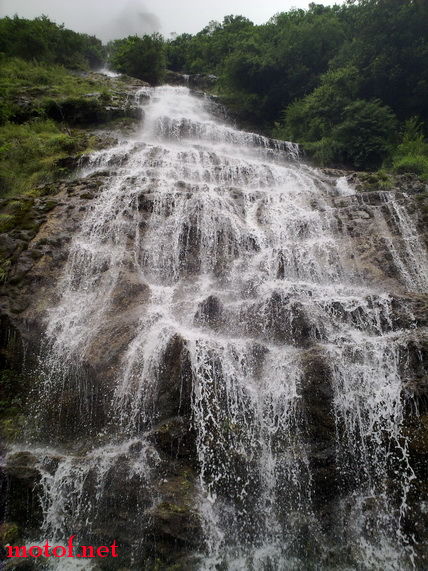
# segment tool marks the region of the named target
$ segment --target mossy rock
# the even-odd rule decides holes
[[[171,514],[188,514],[190,509],[188,505],[180,505],[167,502],[163,502],[156,507],[156,511],[157,515],[164,515],[168,516]]]
[[[50,211],[57,206],[58,202],[56,200],[52,199],[48,199],[40,203],[39,207],[38,205],[38,210],[44,213]]]
[[[45,112],[48,117],[57,121],[65,121],[71,124],[78,124],[82,125],[93,124],[105,121],[108,118],[104,104],[94,97],[71,97],[63,100],[59,100],[51,99],[46,101],[45,106]]]
[[[8,231],[14,228],[15,222],[15,218],[12,214],[4,213],[0,213],[0,233],[3,233]]]
[[[14,523],[8,523],[6,522],[0,525],[0,545],[14,544],[18,543],[20,536],[20,531],[18,525]]]
[[[366,173],[364,172],[358,173],[358,177],[360,184],[359,190],[363,191],[384,190],[392,189],[394,186],[394,177],[389,173],[385,171],[378,171],[376,172],[370,172]]]
[[[15,440],[21,433],[24,422],[24,417],[18,413],[20,413],[20,409],[14,408],[10,408],[8,412],[9,412],[9,416],[0,420],[0,433],[5,440],[10,442]]]

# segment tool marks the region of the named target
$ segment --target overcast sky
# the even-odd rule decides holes
[[[168,38],[171,33],[197,33],[211,20],[221,20],[227,14],[243,15],[256,23],[262,23],[278,12],[287,10],[293,7],[306,8],[311,0],[0,0],[0,16],[17,14],[21,16],[31,18],[45,14],[58,23],[64,23],[66,27],[82,32],[94,34],[104,40],[125,36],[131,34],[143,34],[158,31]],[[317,0],[327,6],[344,0]]]

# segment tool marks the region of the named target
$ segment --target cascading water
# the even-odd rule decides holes
[[[338,200],[369,209],[397,274],[393,285],[399,293],[417,291],[426,286],[426,256],[405,208],[385,192],[377,204],[366,203],[341,179],[335,184],[299,162],[297,146],[236,130],[223,122],[213,101],[179,86],[145,90],[150,97],[141,131],[131,141],[93,155],[85,175],[111,168],[110,180],[92,206],[73,242],[58,290],[58,303],[50,309],[41,363],[42,381],[35,395],[34,420],[23,443],[14,449],[29,450],[36,456],[43,521],[39,539],[61,542],[74,533],[81,542],[103,540],[103,521],[118,520],[114,533],[127,535],[127,566],[139,570],[153,560],[146,538],[153,534],[152,515],[162,504],[162,453],[153,445],[152,434],[170,418],[182,420],[193,443],[197,480],[192,506],[202,537],[182,569],[274,570],[279,569],[411,569],[418,565],[412,540],[405,528],[408,491],[413,478],[403,426],[402,394],[407,350],[416,333],[410,309],[398,324],[392,295],[369,275],[344,222],[347,210],[335,207]],[[94,366],[108,361],[101,374]],[[119,356],[108,362],[109,350]]]

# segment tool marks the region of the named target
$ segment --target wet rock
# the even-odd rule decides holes
[[[111,303],[112,307],[111,313],[128,309],[129,307],[143,304],[147,302],[150,295],[150,289],[148,285],[138,280],[138,277],[129,273],[123,275],[119,280],[112,295]]]
[[[170,85],[178,85],[190,87],[199,90],[203,91],[208,90],[217,84],[218,77],[214,75],[202,74],[196,74],[188,75],[168,70],[165,76],[165,82]]]
[[[306,347],[324,338],[323,324],[312,319],[307,313],[302,303],[298,300],[293,300],[279,292],[273,292],[268,301],[262,305],[256,308],[250,306],[248,310],[248,314],[244,316],[246,323],[246,327],[249,333],[256,332],[265,336],[272,336],[276,342],[289,344],[297,346]]]
[[[220,326],[223,320],[223,308],[221,303],[217,297],[212,295],[200,303],[195,317],[195,323],[197,324],[215,328]]]
[[[150,433],[148,438],[161,450],[166,454],[174,458],[185,458],[189,461],[195,458],[196,453],[195,442],[195,434],[192,426],[188,418],[179,416],[168,419],[157,425]]]
[[[304,375],[304,379],[302,382],[302,397],[309,427],[315,442],[321,442],[325,441],[329,443],[335,438],[335,421],[333,413],[333,399],[332,374],[330,369],[328,356],[324,354],[322,349],[315,347],[302,354],[302,364]]]
[[[190,415],[191,407],[192,377],[190,359],[183,338],[176,334],[170,340],[164,353],[161,365],[158,374],[158,386],[156,402],[157,419],[160,422],[169,418],[177,416]]]
[[[37,462],[37,458],[29,452],[18,452],[8,456],[7,473],[10,476],[18,477],[22,480],[26,480],[31,482],[34,478],[38,476],[38,471],[35,467]]]
[[[428,353],[427,349],[428,345],[426,337],[422,334],[415,340],[410,339],[408,343],[402,347],[400,356],[401,372],[404,380],[402,393],[405,409],[407,416],[411,419],[417,418],[428,413],[428,377],[427,373],[428,367]]]
[[[333,400],[334,396],[332,384],[332,374],[327,356],[321,348],[314,348],[302,354],[303,379],[301,384],[302,412],[306,420],[309,437],[308,448],[308,454],[313,480],[314,500],[319,508],[339,494],[339,485],[336,461],[336,428],[333,410]],[[328,517],[323,522],[327,527],[331,524]]]
[[[37,564],[35,560],[27,559],[22,560],[18,560],[8,561],[5,565],[4,570],[7,571],[17,570],[20,571],[35,571],[37,568]]]
[[[32,454],[28,452],[18,452],[9,455],[7,459],[7,463],[4,469],[7,480],[8,502],[6,508],[6,520],[14,523],[29,532],[40,525],[41,511],[36,490],[40,475],[36,467],[37,461],[36,457]]]
[[[200,90],[206,90],[211,88],[215,86],[217,82],[218,78],[217,76],[211,74],[205,75],[207,74],[196,74],[194,75],[190,75],[188,79],[188,85],[193,88]]]
[[[153,525],[156,529],[157,536],[165,536],[176,541],[181,541],[188,544],[190,539],[192,543],[196,543],[195,532],[199,532],[199,522],[197,514],[190,511],[189,507],[183,505],[175,504],[167,502],[163,502],[151,510],[151,515],[154,521]]]

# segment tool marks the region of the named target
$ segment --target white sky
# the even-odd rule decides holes
[[[288,10],[293,7],[306,8],[311,0],[105,0],[0,0],[0,17],[17,13],[21,16],[31,18],[45,14],[58,23],[64,23],[66,27],[82,32],[94,34],[104,40],[134,34],[151,33],[158,30],[167,38],[172,32],[181,33],[197,33],[211,20],[222,20],[225,15],[233,14],[246,16],[255,23],[264,23],[276,13]],[[316,0],[316,3],[327,5],[340,4],[344,0]]]

